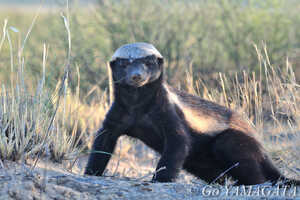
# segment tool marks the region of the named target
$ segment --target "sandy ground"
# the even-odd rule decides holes
[[[205,185],[200,180],[192,179],[188,183],[184,180],[180,179],[175,183],[152,183],[149,181],[152,177],[138,178],[110,177],[96,177],[84,176],[80,174],[68,171],[62,165],[44,161],[40,161],[36,167],[32,169],[30,164],[19,164],[14,162],[6,161],[0,164],[0,200],[19,199],[17,200],[50,199],[60,200],[67,199],[107,199],[111,200],[118,199],[131,199],[135,200],[146,199],[156,200],[173,199],[225,199],[300,199],[300,188],[293,187],[287,188],[272,187],[268,184],[249,187],[231,187],[233,186],[222,187],[218,185]]]
[[[189,200],[208,199],[228,200],[235,199],[243,200],[250,199],[300,199],[300,188],[293,187],[289,188],[273,186],[269,184],[260,185],[249,187],[241,187],[213,185],[207,185],[200,180],[182,171],[175,183],[152,183],[151,179],[159,158],[159,155],[138,141],[133,142],[126,138],[122,138],[118,143],[115,153],[112,158],[103,177],[83,176],[83,170],[87,161],[87,156],[81,157],[75,161],[65,161],[61,164],[53,162],[44,158],[39,161],[34,169],[32,168],[33,164],[33,160],[27,160],[25,165],[24,162],[0,161],[0,200],[7,200],[14,199],[21,200],[50,199],[60,200],[67,199],[76,199],[80,200],[89,199],[121,199],[144,200],[148,199],[155,200],[180,200],[185,199]]]

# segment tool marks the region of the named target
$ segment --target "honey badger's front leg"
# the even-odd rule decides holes
[[[115,148],[118,139],[126,130],[130,126],[131,120],[126,116],[119,114],[123,112],[119,106],[114,103],[111,107],[106,116],[101,129],[97,133],[96,137],[95,137],[91,153],[85,170],[85,174],[92,175],[101,176],[107,165]]]
[[[95,137],[91,153],[85,170],[85,174],[90,175],[101,176],[106,167],[108,162],[110,159],[116,145],[117,139],[113,133],[114,132],[108,129],[102,128],[97,132],[97,133]]]
[[[164,114],[162,122],[162,126],[164,137],[164,148],[160,159],[157,166],[156,171],[157,171],[153,178],[153,181],[164,182],[171,182],[175,180],[189,152],[190,142],[189,136],[183,124],[181,124],[179,119],[175,112],[168,112]]]

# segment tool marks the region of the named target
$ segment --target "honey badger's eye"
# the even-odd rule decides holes
[[[123,68],[127,67],[128,63],[129,65],[129,61],[126,59],[120,59],[117,61],[117,65],[120,67],[125,67]]]
[[[152,65],[156,65],[157,63],[156,59],[147,59],[145,62],[145,64],[149,66]]]

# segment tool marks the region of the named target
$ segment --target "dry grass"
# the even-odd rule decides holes
[[[24,160],[35,157],[35,163],[33,167],[42,155],[48,155],[53,161],[61,162],[62,160],[74,158],[81,152],[83,147],[78,145],[84,131],[76,135],[79,120],[71,117],[76,115],[76,113],[71,113],[67,108],[66,104],[68,96],[67,91],[68,75],[70,70],[71,36],[69,29],[68,18],[62,15],[69,40],[68,55],[64,68],[64,74],[61,81],[58,81],[56,90],[52,92],[48,91],[45,87],[45,80],[47,57],[47,47],[44,43],[43,53],[43,57],[41,65],[43,72],[36,87],[26,85],[25,64],[25,56],[23,56],[23,51],[39,13],[38,11],[33,20],[21,44],[17,50],[17,55],[13,55],[14,50],[10,37],[10,33],[9,29],[18,32],[17,28],[11,27],[7,27],[8,22],[5,20],[3,29],[3,33],[0,45],[0,51],[5,39],[9,44],[11,55],[11,82],[10,86],[2,85],[0,93],[0,158],[12,160]],[[66,121],[72,119],[75,121],[69,130]],[[16,56],[18,61],[13,61]]]
[[[10,35],[8,21],[4,22],[2,37],[0,41],[0,54],[3,42],[8,42],[11,51],[11,85],[1,85],[0,92],[0,160],[6,160],[25,161],[29,158],[34,158],[37,163],[42,155],[58,163],[64,160],[76,160],[92,139],[94,133],[100,126],[112,98],[108,98],[108,92],[99,90],[97,86],[93,87],[84,97],[80,97],[80,74],[78,68],[70,65],[71,53],[71,36],[67,14],[63,18],[68,38],[67,58],[65,62],[63,75],[57,84],[56,90],[50,91],[44,86],[47,62],[48,58],[47,45],[43,47],[41,68],[43,72],[39,78],[38,87],[29,86],[26,80],[25,67],[26,63],[23,51],[38,14],[36,15],[15,56]],[[266,148],[276,160],[284,173],[293,177],[299,177],[299,147],[299,108],[299,86],[296,82],[294,73],[287,58],[285,68],[281,68],[271,63],[266,48],[258,49],[255,45],[261,73],[243,72],[230,76],[226,76],[221,73],[217,74],[216,79],[219,84],[216,88],[209,88],[203,80],[199,79],[194,80],[194,75],[191,66],[187,72],[186,83],[183,87],[189,92],[209,100],[217,102],[241,113],[256,127],[260,139]],[[129,176],[143,176],[153,169],[158,158],[156,154],[141,144],[128,140],[120,140],[116,149],[116,153],[109,165],[108,170],[110,175]],[[76,92],[69,90],[68,84],[70,70],[76,71],[78,79]],[[89,97],[89,103],[85,102]]]

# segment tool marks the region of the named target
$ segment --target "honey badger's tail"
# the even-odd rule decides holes
[[[263,170],[265,173],[267,179],[271,181],[274,185],[279,182],[282,182],[282,184],[291,186],[292,185],[300,185],[300,180],[291,179],[284,176],[280,173],[280,172],[274,165],[269,158],[266,157],[263,162],[262,165]]]

